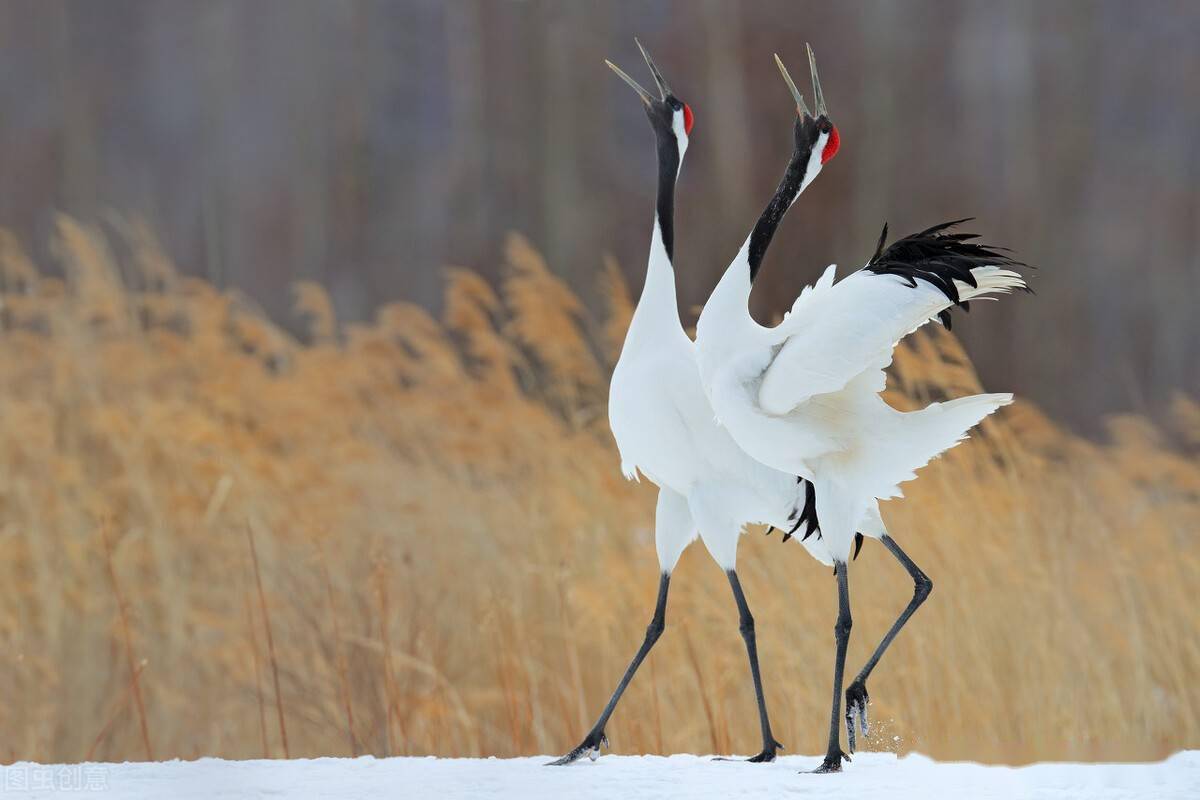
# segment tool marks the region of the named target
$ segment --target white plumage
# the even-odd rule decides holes
[[[840,562],[847,560],[858,520],[880,500],[900,495],[899,484],[914,477],[914,471],[965,437],[970,427],[1012,399],[1010,394],[988,394],[937,403],[919,411],[901,412],[889,407],[880,396],[895,345],[905,336],[954,304],[943,292],[919,278],[913,288],[901,276],[861,270],[835,283],[832,265],[814,286],[804,290],[783,322],[772,329],[758,325],[748,314],[749,268],[744,247],[706,304],[696,329],[701,376],[718,418],[742,448],[764,464],[815,481],[818,517],[828,557]],[[1024,288],[1023,278],[1012,270],[986,265],[970,270],[978,286],[955,281],[962,301]]]
[[[803,503],[804,490],[794,476],[771,468],[749,457],[736,443],[728,430],[719,425],[701,383],[695,346],[681,325],[676,303],[674,274],[656,223],[652,241],[646,282],[610,384],[609,422],[620,453],[622,473],[633,479],[639,472],[660,487],[659,508],[672,507],[667,519],[656,518],[656,543],[662,572],[671,572],[684,548],[699,535],[713,558],[725,571],[736,567],[737,540],[745,523],[761,523],[790,528],[790,518]]]
[[[836,265],[831,265],[813,287],[806,289],[796,301],[788,318],[775,331],[788,339],[764,375],[758,401],[769,414],[786,414],[815,395],[841,390],[863,371],[874,371],[881,389],[883,385],[882,369],[891,363],[893,347],[905,336],[932,319],[951,304],[943,293],[922,280],[912,288],[899,276],[859,271],[834,284]],[[1014,271],[985,265],[971,270],[977,286],[955,281],[962,301],[1024,287],[1024,280]]]

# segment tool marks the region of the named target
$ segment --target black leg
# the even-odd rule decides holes
[[[656,606],[653,618],[646,631],[645,639],[629,665],[608,703],[593,727],[580,744],[565,756],[546,765],[567,765],[586,755],[593,760],[598,757],[601,745],[607,745],[607,738],[604,732],[605,727],[626,688],[644,659],[665,629],[665,614],[670,578],[670,574],[665,572],[661,575]]]
[[[822,765],[814,771],[818,773],[840,772],[842,759],[850,760],[840,747],[840,708],[846,651],[852,626],[849,598],[847,564],[843,562],[835,562],[834,572],[837,579],[839,600],[839,611],[835,629],[836,650],[829,741],[826,756]]]
[[[763,750],[757,755],[750,758],[750,762],[769,762],[775,759],[777,749],[783,746],[773,738],[763,690],[757,654],[754,618],[749,609],[736,571],[728,570],[727,575],[739,613],[739,629],[744,640],[750,665],[760,720],[760,725],[763,742]]]
[[[914,580],[914,595],[855,679],[846,690],[846,723],[848,735],[848,749],[852,754],[856,750],[855,716],[862,736],[869,735],[869,725],[867,709],[869,697],[866,687],[866,681],[884,653],[898,633],[929,595],[933,586],[932,582],[908,556],[891,537],[884,535],[880,540],[905,568]]]

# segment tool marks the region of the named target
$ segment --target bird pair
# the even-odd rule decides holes
[[[833,267],[802,293],[778,327],[760,327],[748,313],[749,292],[776,230],[786,212],[839,149],[841,136],[829,117],[811,48],[809,54],[815,108],[811,111],[777,55],[776,62],[796,103],[792,151],[781,183],[703,308],[693,343],[678,315],[673,261],[675,185],[695,120],[691,108],[674,94],[651,57],[638,43],[658,89],[657,98],[612,63],[605,62],[638,93],[657,140],[657,197],[646,279],[610,384],[609,419],[626,477],[646,476],[660,488],[655,514],[656,546],[661,572],[656,607],[645,638],[595,725],[576,748],[552,764],[568,764],[586,755],[595,760],[606,741],[605,727],[630,680],[663,631],[671,574],[682,552],[697,536],[726,573],[737,608],[758,707],[763,747],[750,761],[772,761],[781,746],[773,737],[758,664],[754,621],[736,572],[736,545],[745,524],[759,523],[791,531],[807,523],[801,542],[811,555],[835,570],[839,604],[828,750],[818,772],[837,772],[848,757],[840,747],[841,694],[851,620],[847,565],[862,536],[879,539],[914,579],[914,596],[845,693],[848,748],[853,753],[858,733],[868,734],[866,680],[893,639],[930,592],[933,583],[886,532],[877,502],[900,495],[898,484],[914,477],[914,471],[965,437],[970,428],[1012,398],[1007,393],[967,397],[908,412],[896,412],[880,398],[895,344],[916,328],[973,299],[1026,288],[1012,261],[945,223],[884,246],[887,228],[866,266],[835,284]]]

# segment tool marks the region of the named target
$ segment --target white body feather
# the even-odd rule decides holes
[[[620,454],[623,474],[632,479],[640,472],[661,488],[656,513],[656,543],[661,569],[671,571],[685,547],[699,535],[716,562],[726,571],[735,567],[738,538],[745,523],[769,524],[785,530],[792,526],[791,516],[803,505],[804,489],[794,476],[759,463],[742,451],[728,431],[718,424],[700,379],[695,346],[682,327],[677,309],[673,271],[655,224],[646,281],[610,385],[609,420]],[[831,563],[813,536],[804,543],[821,560]]]

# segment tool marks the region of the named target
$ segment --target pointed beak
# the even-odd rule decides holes
[[[647,51],[635,37],[635,41],[649,68],[659,90],[660,95],[659,100],[665,100],[668,96],[673,94],[671,89],[655,63]],[[651,94],[626,73],[610,61],[604,61],[616,74],[636,91],[644,104],[649,107],[654,99]]]
[[[811,46],[806,43],[809,60],[812,83],[817,116],[827,116],[827,109],[820,84],[814,54]]]
[[[636,91],[644,104],[648,107],[651,105],[652,98],[650,94],[626,73],[610,61],[606,59],[605,64],[611,69],[624,81]]]
[[[812,116],[801,94],[779,56],[775,54],[775,61],[795,101],[798,114],[802,116]]]
[[[654,61],[646,50],[641,44],[639,40],[635,36],[635,41],[653,75],[655,81],[659,89],[661,95],[660,99],[665,100],[667,96],[674,94],[671,90]]]

